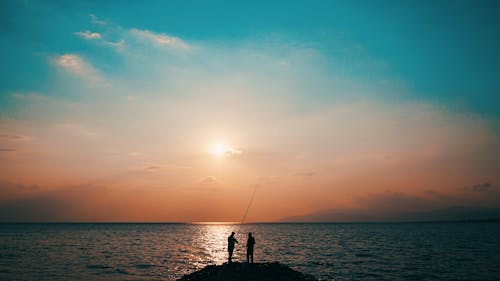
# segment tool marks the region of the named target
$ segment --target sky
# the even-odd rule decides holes
[[[246,222],[406,220],[449,210],[462,214],[468,210],[487,215],[500,208],[500,22],[498,1],[245,1],[6,1],[0,2],[0,221],[155,222],[241,221],[252,198]]]

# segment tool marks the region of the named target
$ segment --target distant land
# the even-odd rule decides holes
[[[380,212],[375,212],[371,209],[353,210],[331,210],[320,212],[299,216],[292,216],[281,219],[282,222],[393,222],[442,221],[473,221],[500,220],[500,208],[464,207],[466,206],[453,206],[447,208],[428,211],[416,212],[411,212],[405,213],[384,211]]]

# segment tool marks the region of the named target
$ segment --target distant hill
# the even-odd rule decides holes
[[[446,208],[421,212],[409,212],[405,213],[400,212],[376,211],[370,209],[348,210],[332,210],[299,216],[286,217],[281,220],[284,222],[394,222],[399,221],[403,222],[420,221],[458,221],[491,220],[500,220],[500,208],[494,208],[470,207],[458,206],[455,206]]]

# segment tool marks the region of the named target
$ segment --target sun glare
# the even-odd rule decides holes
[[[228,150],[227,146],[221,143],[220,143],[213,145],[213,146],[210,151],[211,154],[218,156],[223,156]]]
[[[228,157],[238,155],[244,153],[241,149],[233,147],[232,145],[228,145],[227,143],[223,142],[216,142],[209,148],[208,152],[213,155],[219,157],[223,157],[227,156]]]

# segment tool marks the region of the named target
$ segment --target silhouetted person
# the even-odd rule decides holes
[[[232,257],[234,249],[235,243],[238,243],[238,241],[234,238],[235,232],[232,232],[230,236],[228,238],[228,251],[229,255],[228,259],[228,263],[231,263],[232,261]]]
[[[254,236],[253,238],[251,231],[249,234],[248,232],[247,247],[247,263],[253,263],[253,256],[255,241]]]

